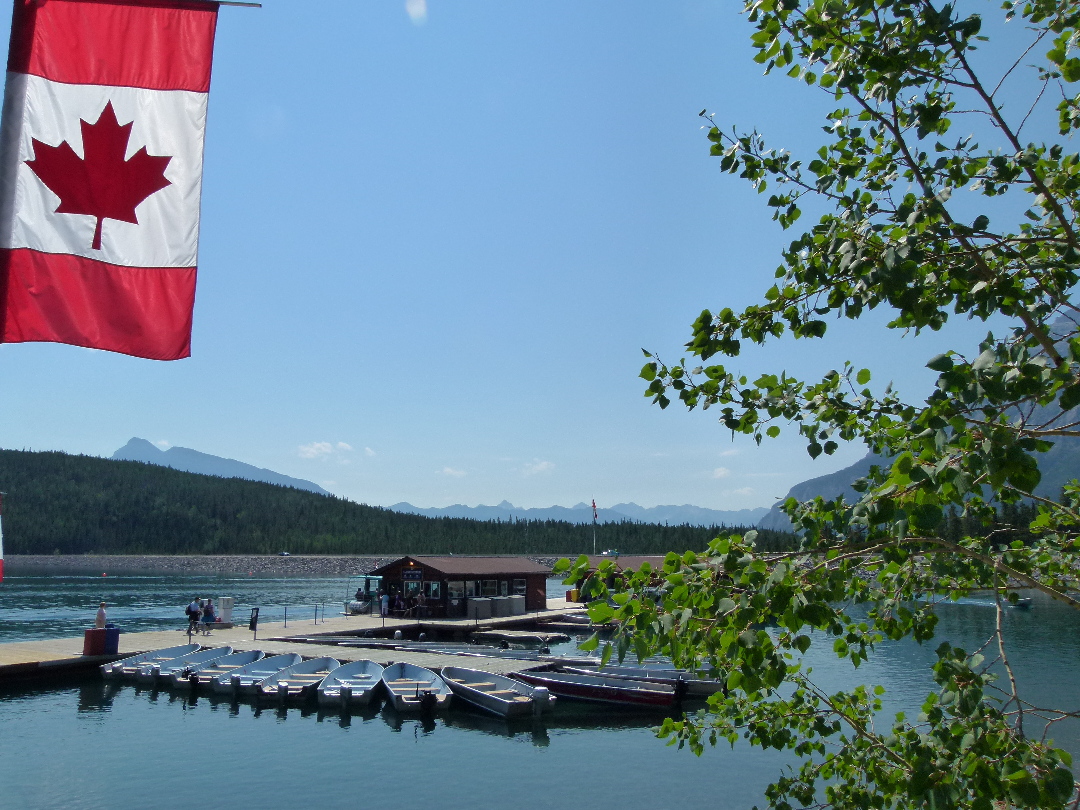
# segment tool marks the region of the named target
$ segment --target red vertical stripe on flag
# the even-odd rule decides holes
[[[8,70],[71,84],[88,84],[208,92],[218,3],[176,0],[112,0],[15,0]]]
[[[0,342],[56,342],[108,350],[150,359],[171,360],[190,356],[190,338],[196,279],[196,267],[138,268],[113,265],[73,255],[42,253],[28,249],[0,250],[0,301],[6,301],[7,311],[18,311],[17,321],[0,314]]]

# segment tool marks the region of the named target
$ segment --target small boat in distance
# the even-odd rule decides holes
[[[383,666],[366,658],[345,664],[331,672],[317,688],[319,706],[341,705],[343,707],[356,707],[368,705],[374,695],[380,689]]]
[[[545,687],[557,695],[580,700],[627,706],[650,707],[666,709],[672,707],[677,699],[676,691],[671,685],[600,676],[561,672],[519,672],[514,677],[532,685]]]
[[[260,650],[236,652],[223,658],[197,666],[193,667],[186,673],[176,672],[172,674],[172,685],[179,688],[196,688],[201,685],[205,688],[211,687],[213,681],[219,677],[263,658],[265,654]]]
[[[211,648],[189,653],[168,661],[146,664],[140,668],[136,676],[138,682],[148,685],[172,679],[173,674],[179,672],[187,673],[194,667],[204,663],[213,662],[225,657],[233,652],[233,647],[227,647]]]
[[[1033,601],[1032,597],[1019,597],[1015,603],[1009,603],[1011,607],[1024,610],[1030,609],[1033,605]]]
[[[332,657],[318,657],[299,662],[283,669],[261,682],[258,688],[258,695],[265,698],[275,698],[282,701],[288,700],[301,701],[313,695],[320,684],[330,673],[340,667],[340,662]]]
[[[214,679],[212,683],[213,692],[227,694],[257,694],[261,682],[284,669],[303,660],[299,654],[289,653],[261,659],[222,675]]]
[[[433,672],[425,668],[405,663],[395,663],[384,669],[381,679],[393,707],[400,712],[419,711],[434,712],[440,710],[448,705],[451,693],[446,683]]]
[[[503,676],[466,668],[449,666],[442,668],[440,674],[455,696],[484,710],[503,717],[518,717],[528,715],[538,715],[553,708],[556,699],[546,687],[532,685]]]
[[[193,643],[141,653],[112,663],[102,665],[100,669],[105,679],[124,678],[134,678],[142,667],[148,664],[162,663],[201,649],[201,644]]]

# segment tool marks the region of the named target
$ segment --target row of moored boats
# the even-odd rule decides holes
[[[672,706],[683,697],[705,696],[724,689],[720,682],[695,677],[684,670],[608,667],[601,672],[585,667],[566,667],[560,672],[521,672],[509,677],[463,667],[446,666],[438,673],[422,667],[401,662],[385,667],[368,659],[342,663],[331,657],[304,658],[294,653],[266,656],[261,650],[238,652],[229,647],[204,648],[194,643],[139,654],[100,667],[105,679],[123,679],[149,685],[202,690],[226,695],[270,698],[285,702],[301,702],[317,697],[319,705],[346,708],[363,707],[382,692],[398,712],[424,711],[435,712],[447,706],[452,695],[489,712],[506,717],[539,714],[551,710],[558,696],[603,703],[664,708]]]

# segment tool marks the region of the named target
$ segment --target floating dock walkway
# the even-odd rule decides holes
[[[403,619],[375,616],[336,616],[319,620],[317,624],[311,619],[290,620],[288,628],[283,622],[260,622],[256,636],[242,623],[227,629],[215,629],[210,636],[192,635],[191,640],[207,646],[231,645],[238,650],[260,649],[270,655],[292,652],[307,657],[330,655],[344,662],[372,657],[385,666],[390,661],[410,663],[431,669],[462,664],[462,659],[452,654],[395,649],[383,651],[359,647],[329,646],[302,641],[320,636],[379,635],[397,630],[411,634],[418,632],[465,637],[487,632],[509,632],[511,636],[524,625],[539,629],[521,632],[522,636],[533,638],[550,634],[543,630],[544,621],[558,621],[570,613],[581,612],[583,606],[556,599],[548,599],[549,609],[524,615],[480,620]],[[121,633],[118,656],[82,656],[83,637],[75,637],[0,644],[0,684],[11,681],[36,681],[95,670],[100,664],[146,651],[174,646],[187,641],[187,634],[178,629],[136,633]],[[469,657],[469,666],[489,673],[504,674],[534,667],[539,663],[507,658]]]

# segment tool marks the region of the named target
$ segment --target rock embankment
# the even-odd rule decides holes
[[[23,573],[30,574],[38,571],[117,574],[128,572],[151,572],[181,574],[248,574],[274,576],[344,577],[364,574],[405,555],[399,554],[379,557],[363,556],[297,555],[293,556],[217,555],[172,556],[166,555],[8,555],[5,561],[7,574],[16,575]],[[533,556],[533,560],[551,567],[559,557]]]

